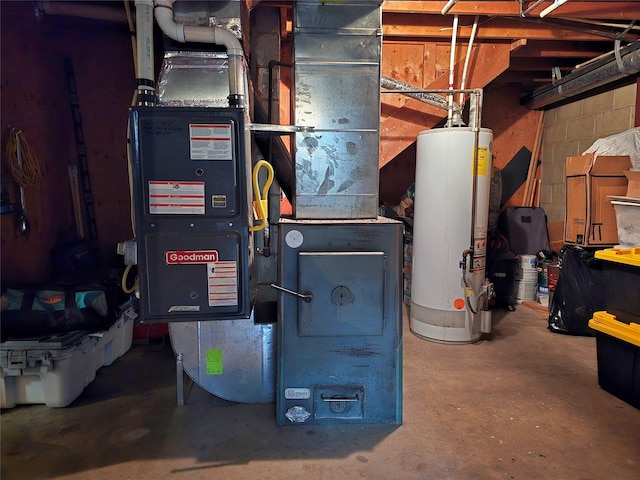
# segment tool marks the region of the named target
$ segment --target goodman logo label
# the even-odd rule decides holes
[[[218,252],[215,250],[211,250],[207,251],[166,251],[166,260],[167,264],[201,264],[214,263],[218,262]]]

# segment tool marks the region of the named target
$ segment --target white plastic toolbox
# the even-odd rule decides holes
[[[99,368],[109,365],[128,351],[132,343],[134,319],[125,312],[109,329],[103,332],[88,334],[84,330],[55,335],[25,339],[9,340],[0,344],[0,408],[11,408],[18,404],[45,404],[50,407],[65,407],[75,400],[94,379]]]
[[[130,306],[119,318],[109,330],[91,334],[91,336],[98,338],[96,361],[96,370],[104,366],[109,366],[118,358],[125,354],[131,347],[133,340],[133,329],[135,320],[137,315]]]
[[[75,332],[30,339],[11,340],[3,342],[0,350],[1,382],[1,408],[10,408],[18,404],[45,404],[51,407],[65,407],[78,397],[83,390],[96,377],[95,358],[97,339],[90,337],[86,332]]]

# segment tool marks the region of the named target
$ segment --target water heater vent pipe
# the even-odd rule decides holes
[[[202,43],[209,43],[226,47],[229,63],[229,100],[231,106],[245,107],[244,93],[246,88],[243,66],[244,51],[238,38],[226,28],[215,26],[192,26],[176,23],[174,19],[173,6],[174,0],[155,0],[155,17],[159,27],[170,38],[181,43],[191,42]]]

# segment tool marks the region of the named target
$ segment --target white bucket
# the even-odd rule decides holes
[[[530,282],[537,282],[537,257],[534,255],[520,255],[519,259],[519,263],[515,275],[515,280]]]
[[[540,285],[536,287],[536,302],[541,305],[544,306],[549,306],[549,290],[548,286],[544,286]]]
[[[526,281],[522,280],[517,282],[517,289],[516,298],[519,304],[525,301],[530,301],[535,299],[536,293],[537,281]]]
[[[523,269],[522,275],[522,279],[521,280],[529,282],[536,282],[537,284],[538,277],[538,273],[537,269]]]
[[[537,263],[537,257],[534,255],[520,255],[520,266],[523,270],[523,272],[528,272],[526,271],[531,270],[536,271]]]

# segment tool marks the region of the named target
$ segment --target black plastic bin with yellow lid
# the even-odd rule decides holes
[[[605,390],[633,406],[640,409],[640,324],[634,323],[624,323],[617,320],[615,316],[605,312],[595,312],[593,317],[589,322],[589,326],[596,331],[596,339],[598,374],[598,383]]]
[[[624,249],[607,249],[595,251],[594,257],[603,260],[602,265],[604,285],[605,308],[606,312],[615,315],[618,321],[625,323],[640,323],[640,248],[628,248]]]

